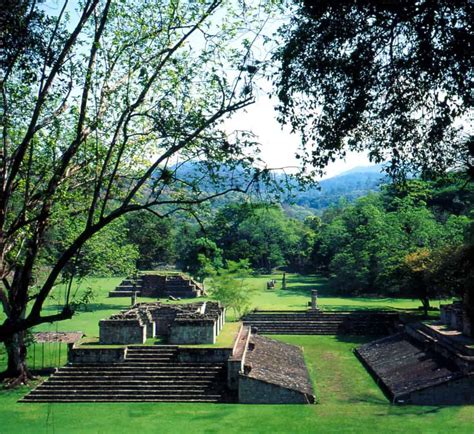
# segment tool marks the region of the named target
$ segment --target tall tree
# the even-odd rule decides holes
[[[7,319],[0,325],[0,342],[4,342],[8,353],[8,375],[24,382],[28,376],[24,335],[27,329],[43,323],[69,319],[74,313],[68,294],[60,313],[50,314],[43,312],[44,303],[67,265],[80,255],[82,247],[103,228],[129,212],[147,210],[159,218],[181,209],[188,210],[209,199],[231,191],[245,191],[250,185],[230,185],[224,190],[201,192],[192,179],[179,179],[177,169],[182,162],[195,158],[211,161],[207,167],[239,161],[240,167],[247,167],[249,142],[236,135],[230,137],[218,127],[225,116],[253,102],[252,83],[256,70],[247,67],[262,15],[245,2],[226,2],[222,0],[206,0],[184,3],[174,0],[160,2],[87,0],[76,4],[76,10],[66,1],[58,8],[39,8],[38,2],[25,0],[18,8],[2,10],[2,31],[1,59],[0,238],[0,300]],[[68,220],[74,220],[77,232],[62,250],[39,288],[31,285],[50,230]],[[5,41],[14,40],[17,29],[21,37],[15,45],[5,45]],[[249,38],[242,35],[250,29],[254,31]],[[57,11],[47,16],[48,10]]]
[[[336,158],[345,156],[348,150],[356,151],[367,150],[373,162],[390,162],[388,169],[392,175],[404,175],[407,171],[415,169],[430,174],[441,172],[456,165],[468,170],[472,179],[474,175],[474,143],[472,139],[472,130],[462,131],[463,122],[468,124],[473,105],[472,89],[473,85],[472,30],[474,4],[468,0],[398,0],[390,1],[368,0],[336,1],[318,0],[298,0],[291,22],[280,31],[285,42],[274,56],[282,65],[275,79],[281,121],[301,132],[303,146],[300,156],[305,163],[321,172],[328,163]]]

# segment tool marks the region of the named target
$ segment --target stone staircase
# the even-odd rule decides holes
[[[242,319],[245,325],[249,325],[257,328],[259,334],[279,334],[302,335],[335,335],[339,334],[360,335],[382,335],[390,333],[398,321],[398,314],[389,312],[352,311],[340,312],[291,312],[261,311],[246,315]]]
[[[131,297],[135,291],[137,296],[150,297],[166,297],[170,296],[182,298],[191,298],[203,296],[203,290],[200,284],[191,278],[179,275],[144,274],[135,279],[129,278],[122,281],[114,290],[109,292],[109,297]]]
[[[23,398],[20,402],[208,402],[227,402],[231,400],[226,389],[226,371],[223,363],[181,363],[176,361],[178,348],[174,346],[129,346],[125,360],[121,363],[81,364],[69,364],[63,367]]]
[[[123,280],[114,290],[109,292],[109,297],[131,297],[135,291],[137,294],[137,296],[142,296],[141,292],[143,284],[143,281],[140,277],[136,279],[131,278]]]

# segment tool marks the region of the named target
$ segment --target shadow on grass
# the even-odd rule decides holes
[[[129,308],[129,304],[117,304],[95,303],[91,303],[86,305],[81,306],[77,311],[79,313],[83,313],[100,311],[111,310],[117,311]],[[50,305],[44,308],[45,311],[59,311],[63,309],[63,305]]]
[[[387,404],[389,404],[389,400],[385,398],[379,398],[368,394],[364,394],[362,395],[358,395],[358,397],[356,398],[349,399],[348,402],[354,404],[365,403],[378,406],[382,406],[387,407]]]
[[[436,414],[440,412],[445,406],[428,407],[424,406],[407,405],[393,404],[390,409],[389,413],[382,414],[378,414],[378,416],[388,416],[386,415],[395,416],[400,416],[405,417],[408,415],[419,416],[423,415]]]
[[[362,345],[370,342],[384,337],[385,336],[377,335],[350,335],[344,334],[340,333],[342,334],[336,334],[335,336],[337,341],[347,343],[353,344],[356,346]]]

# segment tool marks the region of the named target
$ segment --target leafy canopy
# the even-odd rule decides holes
[[[391,1],[365,0],[343,1],[308,0],[297,3],[298,7],[289,24],[279,31],[285,42],[273,58],[282,64],[275,78],[276,91],[279,98],[280,121],[289,124],[302,134],[303,148],[299,156],[307,166],[314,166],[320,173],[328,163],[346,155],[348,150],[356,151],[367,150],[372,161],[379,162],[390,161],[388,171],[393,175],[403,175],[410,169],[432,174],[457,165],[467,169],[474,176],[474,144],[462,127],[472,110],[472,97],[473,77],[471,45],[472,41],[473,3],[468,0],[399,0]]]

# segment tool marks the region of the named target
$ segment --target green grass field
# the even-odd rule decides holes
[[[20,404],[15,402],[27,392],[27,387],[12,391],[0,391],[0,434],[83,433],[250,433],[462,433],[474,433],[474,406],[432,407],[410,406],[392,406],[353,354],[352,349],[367,340],[360,338],[337,336],[277,336],[281,340],[303,347],[306,359],[319,401],[318,405],[261,405],[164,403],[90,404]],[[352,299],[332,297],[322,278],[289,275],[287,290],[266,291],[266,282],[270,276],[261,276],[250,279],[249,284],[256,288],[252,304],[261,309],[306,309],[310,289],[319,289],[321,306],[327,309],[380,308],[389,309],[416,309],[420,303],[416,300],[398,299]],[[98,335],[98,320],[128,306],[129,299],[105,297],[121,279],[95,279],[88,283],[97,291],[97,297],[89,311],[80,313],[70,320],[62,323],[42,326],[41,330],[82,330],[91,338]],[[59,354],[57,346],[45,346],[45,365],[58,365]],[[227,343],[237,324],[229,323],[222,341]],[[37,344],[35,361],[41,358],[42,349]],[[5,359],[2,347],[0,353],[0,369]],[[49,306],[51,312],[58,308],[52,300]]]

